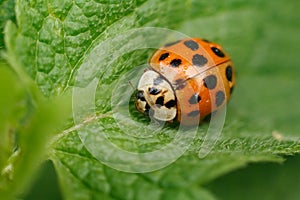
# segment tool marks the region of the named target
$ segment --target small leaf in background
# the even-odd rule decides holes
[[[1,29],[0,36],[0,50],[1,50],[5,47],[4,44],[4,33],[2,30],[4,29],[5,25],[8,20],[16,21],[15,18],[14,5],[15,7],[15,0],[1,0],[0,3],[0,31]]]
[[[13,77],[13,74],[6,64],[0,62],[0,72],[1,76],[0,83],[0,90],[2,95],[0,99],[0,107],[1,105],[0,114],[0,130],[1,136],[0,149],[1,153],[0,158],[1,180],[0,185],[0,190],[7,188],[9,182],[12,178],[12,165],[13,159],[10,159],[14,154],[17,147],[16,144],[17,138],[15,132],[21,118],[24,115],[26,103],[25,94],[24,88],[17,84],[15,77]]]
[[[33,103],[30,98],[28,85],[22,83],[7,65],[1,63],[0,67],[1,83],[0,91],[2,95],[0,102],[1,108],[0,119],[1,137],[2,139],[0,144],[1,152],[1,161],[0,159],[1,175],[0,190],[1,198],[8,199],[15,198],[26,190],[32,180],[38,166],[43,161],[47,151],[47,144],[52,136],[53,137],[55,133],[70,114],[70,97],[56,97],[51,99]]]

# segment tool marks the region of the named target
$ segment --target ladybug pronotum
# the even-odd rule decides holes
[[[139,81],[135,99],[135,104],[138,111],[150,115],[155,119],[159,121],[171,121],[176,120],[186,126],[197,125],[207,116],[215,113],[225,105],[228,101],[235,85],[235,70],[232,62],[230,58],[224,51],[220,45],[198,38],[187,38],[171,43],[167,44],[155,52],[150,61],[150,69],[144,72]]]

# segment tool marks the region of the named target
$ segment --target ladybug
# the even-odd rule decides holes
[[[159,121],[165,121],[172,122],[176,120],[186,126],[197,125],[206,117],[216,113],[220,109],[227,103],[231,95],[235,85],[235,70],[232,62],[229,56],[224,51],[220,45],[203,39],[195,38],[187,38],[171,43],[167,44],[156,51],[150,59],[150,69],[145,71],[141,77],[138,84],[135,96],[135,103],[137,110],[150,116]]]

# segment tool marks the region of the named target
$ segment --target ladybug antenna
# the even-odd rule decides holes
[[[135,88],[130,80],[129,82],[128,80],[128,83],[133,90],[135,90]]]

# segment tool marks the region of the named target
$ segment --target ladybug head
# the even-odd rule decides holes
[[[165,80],[161,75],[156,72],[152,70],[147,70],[142,76],[138,84],[135,100],[135,104],[138,111],[149,115],[155,119],[162,121],[169,121],[173,120],[176,116],[177,112],[176,102],[176,98],[171,86],[168,81]]]

